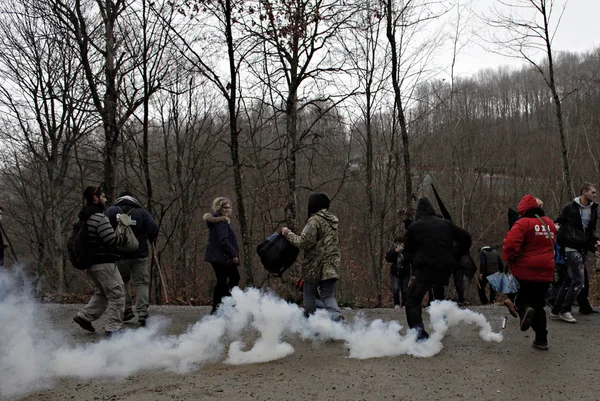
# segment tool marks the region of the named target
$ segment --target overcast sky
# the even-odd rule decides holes
[[[598,19],[600,15],[600,0],[569,0],[553,43],[553,50],[557,52],[564,51],[570,51],[577,52],[590,50],[600,45],[600,23]],[[482,68],[495,68],[502,65],[517,66],[523,65],[521,61],[498,55],[485,49],[474,42],[463,49],[457,60],[456,70],[461,76],[468,75]],[[474,0],[474,6],[478,13],[484,13],[492,4],[498,4],[496,0]],[[564,4],[563,0],[558,0],[559,4]]]

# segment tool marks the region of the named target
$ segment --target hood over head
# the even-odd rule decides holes
[[[129,205],[127,206],[138,207],[142,207],[142,206],[138,200],[134,197],[130,195],[126,195],[120,197],[116,200],[115,205],[120,206]]]
[[[308,200],[308,218],[315,214],[319,211],[323,209],[329,209],[330,204],[330,200],[326,193],[320,193],[310,193]]]
[[[523,216],[529,211],[533,209],[537,209],[541,210],[540,206],[537,199],[532,195],[530,194],[526,194],[520,201],[517,207],[517,211],[519,215]],[[540,213],[535,213],[538,214]]]
[[[419,219],[425,217],[432,216],[436,216],[436,213],[434,208],[431,202],[427,197],[422,197],[424,198],[420,198],[417,204],[415,216],[415,219]]]

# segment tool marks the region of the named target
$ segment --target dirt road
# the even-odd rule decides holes
[[[103,379],[83,380],[62,379],[53,381],[52,388],[29,394],[21,399],[31,401],[98,400],[130,400],[134,401],[173,400],[476,400],[600,400],[600,315],[584,316],[574,313],[578,324],[549,321],[549,352],[538,351],[531,347],[533,332],[520,333],[516,319],[509,317],[503,343],[486,343],[479,338],[477,328],[467,325],[452,327],[443,341],[444,349],[436,356],[429,358],[406,356],[378,358],[362,360],[348,358],[348,350],[343,343],[332,341],[316,345],[296,338],[285,338],[295,349],[293,354],[282,359],[265,363],[233,366],[222,362],[207,364],[188,374],[178,374],[161,371],[139,373],[122,380]],[[43,310],[50,316],[51,326],[47,329],[62,331],[72,344],[97,342],[103,335],[86,333],[71,321],[79,305],[43,305]],[[171,334],[180,334],[209,311],[204,307],[169,307],[151,307],[151,315],[163,315],[173,320],[167,331]],[[406,324],[403,310],[378,309],[363,311],[367,319],[398,320],[402,325]],[[496,306],[471,308],[484,314],[497,330],[505,313],[505,308]],[[358,311],[344,310],[348,322]],[[101,319],[95,326],[103,327]],[[245,334],[251,340],[253,333]],[[133,330],[136,325],[127,325]]]

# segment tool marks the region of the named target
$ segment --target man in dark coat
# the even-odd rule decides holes
[[[120,194],[114,205],[107,210],[107,215],[114,229],[118,224],[118,216],[122,213],[129,214],[133,223],[131,227],[133,232],[139,243],[139,247],[136,251],[128,253],[121,253],[117,265],[124,283],[126,303],[123,321],[131,320],[135,316],[132,307],[132,299],[130,293],[130,282],[133,281],[136,289],[136,309],[139,324],[145,327],[148,316],[149,298],[149,284],[150,278],[148,266],[148,258],[149,254],[148,241],[153,242],[157,239],[159,229],[158,225],[152,216],[129,191],[125,191]]]
[[[393,246],[388,251],[385,258],[390,264],[390,280],[394,305],[395,310],[405,306],[407,297],[408,288],[408,284],[410,280],[410,265],[408,260],[404,256],[403,250],[404,248],[404,237],[395,238]],[[402,298],[402,302],[400,302],[400,294]]]
[[[453,256],[453,243],[460,245],[471,242],[471,237],[468,232],[458,227],[448,220],[438,217],[430,201],[426,198],[420,198],[417,205],[415,220],[408,228],[406,236],[405,253],[411,255],[413,270],[414,280],[408,291],[408,297],[406,305],[407,322],[410,328],[417,330],[419,341],[429,337],[423,326],[421,303],[425,294],[432,288],[437,287],[446,281],[449,275],[449,271],[453,268],[456,262]]]
[[[565,262],[568,273],[559,292],[550,316],[553,319],[559,319],[569,323],[575,323],[576,321],[571,314],[571,309],[574,299],[578,300],[580,313],[585,314],[595,313],[591,306],[588,298],[589,282],[585,265],[587,252],[595,252],[596,256],[600,256],[597,248],[600,244],[600,239],[596,231],[598,215],[598,205],[595,201],[597,196],[595,187],[590,183],[584,183],[580,190],[580,195],[563,207],[556,221],[559,225],[557,244],[565,249]]]
[[[494,303],[496,299],[496,292],[490,284],[489,294],[490,293],[489,301],[486,295],[486,287],[488,283],[487,276],[504,271],[504,265],[502,260],[497,251],[489,246],[485,246],[480,249],[479,259],[480,257],[479,278],[478,276],[479,283],[479,287],[478,291],[480,300],[483,306],[489,303]]]

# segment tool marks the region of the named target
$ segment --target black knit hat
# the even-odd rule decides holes
[[[308,200],[308,216],[309,218],[320,210],[324,209],[328,209],[330,205],[330,200],[327,195],[328,194],[322,193],[310,193]]]

